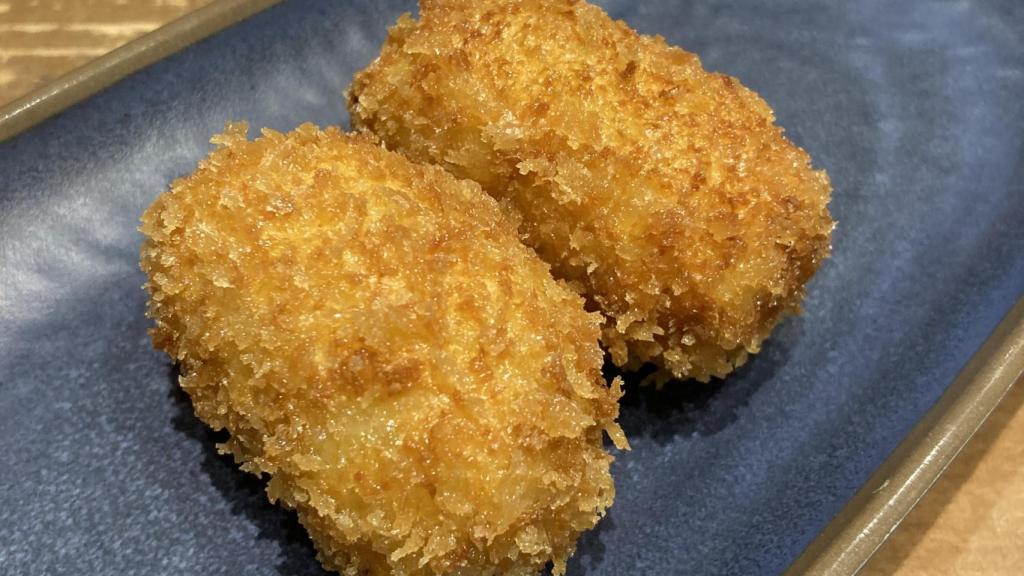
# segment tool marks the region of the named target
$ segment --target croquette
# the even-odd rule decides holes
[[[456,176],[475,180],[520,222],[520,237],[606,318],[601,337],[615,363],[630,369],[651,362],[659,379],[723,377],[756,351],[782,317],[799,311],[806,284],[829,253],[833,222],[827,207],[831,190],[826,172],[812,169],[808,154],[785,138],[767,103],[732,77],[705,71],[696,55],[666,44],[662,37],[640,35],[594,6],[579,0],[422,0],[418,20],[406,14],[392,27],[379,58],[355,77],[347,96],[354,128],[375,132],[388,147],[416,161],[438,164]]]
[[[457,180],[438,167],[416,165],[370,139],[305,124],[287,135],[269,130],[249,141],[245,124],[233,124],[213,140],[217,147],[192,175],[174,182],[142,216],[141,268],[147,273],[152,343],[181,365],[180,385],[190,396],[197,416],[215,430],[227,429],[231,438],[220,447],[251,473],[269,476],[268,497],[295,511],[311,536],[324,566],[347,575],[534,574],[550,561],[560,575],[580,533],[593,527],[615,497],[603,435],[626,447],[617,419],[620,383],[607,384],[601,375],[600,316],[584,311],[583,298],[551,277],[548,266],[518,240],[515,226],[475,183]]]

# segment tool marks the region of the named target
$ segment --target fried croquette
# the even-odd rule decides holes
[[[181,365],[180,386],[190,395],[197,415],[212,428],[231,432],[222,448],[251,473],[269,476],[268,496],[297,512],[326,566],[347,575],[534,574],[549,561],[560,574],[579,534],[594,526],[615,497],[602,435],[625,447],[617,419],[620,384],[607,385],[601,374],[600,317],[584,311],[583,299],[551,277],[547,266],[517,239],[516,228],[476,183],[457,180],[437,167],[416,165],[364,137],[305,125],[287,135],[265,129],[255,141],[246,140],[246,126],[234,123],[212,141],[218,146],[191,176],[177,180],[143,215],[141,265],[146,274],[153,343]]]
[[[659,369],[659,379],[723,377],[758,349],[782,316],[799,311],[805,285],[829,253],[833,223],[827,208],[831,188],[825,172],[812,170],[808,155],[784,137],[765,101],[730,76],[704,71],[697,56],[666,44],[663,38],[639,35],[595,6],[576,0],[422,0],[419,21],[405,14],[391,30],[379,58],[356,76],[347,96],[354,128],[375,132],[387,146],[417,161],[439,164],[459,178],[472,178],[521,220],[520,234],[531,247],[606,317],[602,338],[616,364],[632,368],[649,361]]]

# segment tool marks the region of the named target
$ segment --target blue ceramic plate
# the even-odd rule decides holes
[[[634,447],[614,464],[619,497],[607,518],[581,541],[570,574],[777,574],[786,568],[825,526],[924,415],[1024,289],[1024,8],[1014,1],[906,2],[745,1],[673,2],[610,0],[602,3],[613,16],[701,55],[707,68],[735,75],[770,102],[787,132],[833,179],[834,253],[810,286],[805,315],[784,322],[759,356],[723,383],[626,390],[621,421]],[[147,338],[136,219],[172,179],[190,172],[209,149],[207,139],[231,118],[286,131],[303,122],[348,125],[341,94],[354,73],[374,58],[389,26],[411,2],[290,0],[139,72],[0,146],[0,568],[7,574],[320,574],[312,547],[292,515],[267,503],[261,481],[238,471],[213,448],[218,438],[194,418],[166,357],[154,351]]]

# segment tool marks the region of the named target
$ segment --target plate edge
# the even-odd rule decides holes
[[[785,572],[785,576],[812,574],[826,576],[847,576],[857,574],[942,474],[988,417],[1015,383],[1024,384],[1024,297],[1021,296],[935,404],[897,447]]]
[[[7,104],[0,108],[0,144],[108,87],[129,75],[282,1],[278,0],[216,0],[209,4],[136,39],[110,52]]]

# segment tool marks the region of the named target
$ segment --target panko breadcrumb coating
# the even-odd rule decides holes
[[[561,574],[579,533],[593,527],[615,496],[602,434],[626,446],[617,423],[619,384],[607,385],[601,376],[600,317],[584,312],[582,298],[550,277],[547,266],[522,244],[496,204],[473,183],[456,180],[438,167],[418,166],[362,137],[305,125],[287,135],[267,130],[255,141],[246,140],[246,125],[234,124],[213,140],[219,146],[190,177],[178,180],[143,215],[141,265],[148,276],[153,343],[181,364],[181,386],[191,396],[197,415],[214,429],[228,429],[232,438],[223,446],[249,472],[269,475],[268,497],[294,509],[314,540],[324,565],[348,575],[534,574],[550,560]]]
[[[697,56],[667,45],[661,37],[641,36],[592,5],[577,0],[422,0],[419,21],[405,14],[391,30],[379,59],[356,77],[347,95],[354,126],[377,134],[387,146],[417,161],[437,163],[458,177],[474,179],[520,218],[523,239],[608,318],[602,336],[616,364],[632,367],[650,361],[660,368],[659,377],[721,378],[755,352],[782,316],[798,311],[805,285],[829,252],[833,222],[827,209],[831,189],[825,172],[812,170],[807,153],[785,139],[766,103],[732,77],[704,71]]]

